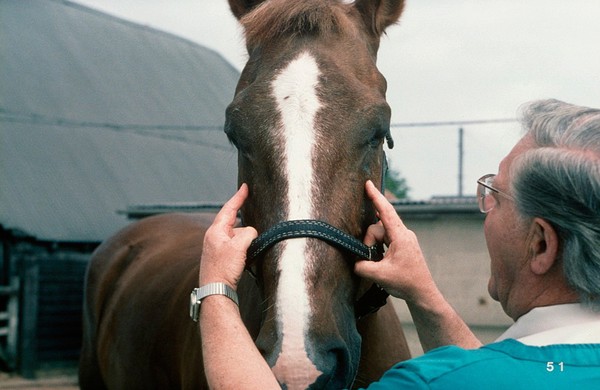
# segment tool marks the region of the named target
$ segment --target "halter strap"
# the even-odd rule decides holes
[[[377,262],[383,258],[382,250],[376,245],[370,247],[354,237],[325,222],[316,220],[291,220],[278,223],[253,240],[247,252],[247,258],[250,263],[273,245],[283,240],[295,238],[316,238],[327,242],[332,245],[355,255],[360,259],[366,259]],[[377,284],[373,284],[355,303],[355,315],[357,320],[375,312],[385,305],[389,294]]]
[[[288,239],[295,238],[316,238],[327,242],[334,246],[348,251],[362,259],[377,261],[383,258],[376,245],[369,247],[354,237],[331,225],[322,221],[314,220],[291,220],[281,222],[275,225],[263,233],[253,241],[248,249],[247,256],[249,261],[253,260],[266,250],[278,242]]]

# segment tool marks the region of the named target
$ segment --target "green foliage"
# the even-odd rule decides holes
[[[408,195],[410,188],[407,183],[405,178],[403,178],[399,172],[389,167],[387,173],[385,176],[385,189],[393,194],[396,198],[401,199],[408,199]]]

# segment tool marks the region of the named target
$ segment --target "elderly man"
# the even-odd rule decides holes
[[[395,365],[370,389],[415,388],[565,388],[572,385],[579,389],[600,387],[600,111],[552,100],[532,102],[524,108],[522,121],[527,132],[500,164],[498,175],[485,175],[478,182],[479,209],[486,214],[484,230],[491,261],[491,274],[488,286],[489,293],[515,322],[495,343],[483,346],[444,298],[434,283],[415,235],[405,227],[394,209],[369,181],[366,190],[382,220],[369,228],[365,238],[366,245],[384,241],[389,247],[381,262],[358,261],[354,272],[378,283],[394,296],[406,300],[416,325],[426,355]],[[205,360],[207,376],[213,386],[226,388],[253,387],[264,389],[279,387],[268,366],[245,331],[235,303],[227,297],[215,295],[203,299],[200,317],[204,353],[212,358]],[[200,272],[200,286],[212,282],[222,282],[235,289],[244,268],[245,252],[257,232],[251,228],[234,228],[235,216],[247,196],[247,187],[243,186],[223,208],[206,236]]]

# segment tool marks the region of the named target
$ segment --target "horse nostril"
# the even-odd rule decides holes
[[[358,369],[357,364],[352,364],[349,351],[345,348],[338,348],[329,352],[335,357],[336,365],[335,369],[336,374],[336,378],[340,378],[338,382],[337,380],[332,384],[332,388],[346,388],[351,385],[357,370]]]
[[[352,383],[357,368],[355,364],[352,364],[349,351],[344,347],[337,347],[326,351],[317,364],[317,366],[323,374],[317,380],[310,388],[313,389],[335,389],[348,388]]]
[[[350,366],[349,361],[349,354],[347,349],[345,348],[337,348],[330,351],[329,352],[330,355],[334,358],[336,369],[339,367],[343,368],[347,368]]]
[[[257,339],[255,344],[260,353],[267,362],[272,368],[275,363],[277,353],[279,352],[277,348],[269,348],[268,345],[276,346],[274,342],[270,344],[259,338]]]

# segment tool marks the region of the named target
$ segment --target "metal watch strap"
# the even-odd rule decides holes
[[[239,306],[239,302],[237,293],[231,287],[224,283],[219,282],[217,283],[210,283],[206,285],[194,289],[191,294],[190,311],[190,316],[193,320],[197,322],[199,317],[199,307],[202,300],[208,296],[213,295],[224,295],[229,298]]]

